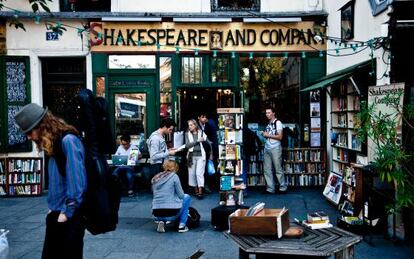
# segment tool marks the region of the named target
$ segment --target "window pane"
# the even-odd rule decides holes
[[[154,69],[156,66],[156,59],[155,55],[110,55],[109,58],[109,68],[112,69]]]
[[[171,63],[172,61],[170,57],[161,57],[160,60],[160,113],[160,117],[161,119],[166,118],[171,116],[172,112],[172,97],[171,88],[172,90],[171,83]]]
[[[217,58],[214,58],[212,62],[212,69],[211,80],[214,84],[219,82],[223,83],[231,81],[230,80],[229,72],[230,70],[230,66],[229,68],[230,62],[229,57],[221,57]]]
[[[200,84],[202,80],[202,57],[182,57],[182,76],[181,83],[186,84]]]

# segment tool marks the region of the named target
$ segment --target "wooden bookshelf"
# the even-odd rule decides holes
[[[218,129],[218,139],[219,157],[218,170],[220,173],[220,203],[229,206],[242,205],[243,201],[238,197],[242,197],[242,190],[244,185],[242,176],[243,172],[242,150],[243,140],[243,122],[244,112],[243,108],[218,108],[217,111],[219,118]]]
[[[43,159],[38,157],[8,157],[6,158],[0,158],[0,162],[2,165],[3,172],[0,175],[0,186],[2,189],[0,189],[0,196],[25,196],[42,195],[43,165]],[[2,192],[3,188],[4,192]]]
[[[325,151],[320,148],[282,148],[283,156],[283,168],[286,180],[289,186],[320,186],[325,184],[326,172]],[[248,168],[248,186],[265,186],[263,167],[263,150],[261,150],[257,156],[251,156],[249,161],[247,162]]]
[[[320,186],[325,184],[326,173],[325,152],[322,148],[286,148],[282,150],[283,154],[283,167],[285,175],[286,180],[289,186]]]

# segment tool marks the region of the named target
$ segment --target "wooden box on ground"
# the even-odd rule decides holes
[[[274,235],[280,237],[286,232],[289,227],[289,215],[288,210],[285,209],[283,213],[280,216],[280,220],[277,219],[282,209],[264,209],[257,214],[253,216],[245,216],[247,209],[238,209],[233,213],[229,216],[230,228],[230,233],[238,235]]]

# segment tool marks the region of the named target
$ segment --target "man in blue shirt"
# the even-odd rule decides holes
[[[49,208],[46,219],[46,230],[42,258],[82,258],[83,254],[83,242],[85,227],[79,209],[84,199],[84,195],[87,187],[85,164],[85,152],[84,147],[81,141],[78,137],[79,133],[74,127],[68,124],[37,104],[32,103],[23,107],[15,116],[16,123],[26,135],[28,139],[34,141],[39,151],[44,151],[49,158],[48,167],[48,173],[49,179],[47,203]],[[66,158],[65,173],[60,173],[57,163],[54,156],[62,151]]]

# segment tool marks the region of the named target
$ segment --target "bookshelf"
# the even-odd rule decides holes
[[[357,115],[360,110],[361,97],[358,91],[351,82],[350,80],[344,80],[337,88],[336,86],[331,88],[331,123],[332,127],[331,129],[332,135],[331,139],[332,153],[332,172],[342,176],[344,171],[348,168],[351,162],[356,162],[356,155],[363,152],[363,146],[357,136],[357,132],[359,127],[359,122]]]
[[[320,186],[325,184],[325,177],[326,172],[325,163],[325,153],[323,149],[319,148],[283,148],[283,167],[285,174],[286,180],[289,186]]]
[[[247,169],[247,185],[250,186],[265,186],[265,180],[263,172],[263,164],[264,150],[262,149],[255,155],[251,155],[248,160],[247,163],[248,168]]]
[[[343,202],[339,206],[342,215],[347,216],[359,216],[361,212],[363,204],[363,184],[362,165],[351,163],[349,167],[346,168],[343,172],[343,176],[342,180],[343,188],[342,196]]]
[[[0,196],[5,196],[7,193],[7,189],[6,180],[7,178],[5,168],[6,163],[6,159],[4,158],[0,158]]]
[[[245,188],[242,175],[243,173],[242,148],[243,142],[243,122],[244,112],[243,108],[217,108],[218,120],[218,139],[219,157],[218,170],[220,173],[220,204],[224,204],[227,206],[243,205],[243,189]]]
[[[0,161],[3,171],[0,175],[0,187],[2,187],[5,192],[0,191],[2,196],[24,196],[41,195],[42,193],[43,162],[43,158],[33,157],[34,158],[26,157],[10,157],[6,158],[1,158]]]

